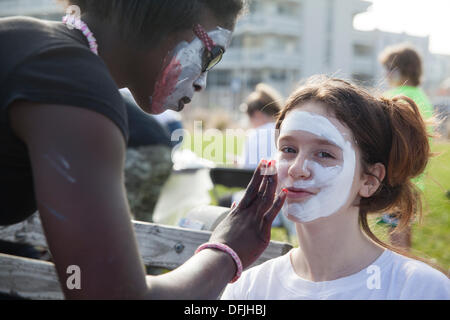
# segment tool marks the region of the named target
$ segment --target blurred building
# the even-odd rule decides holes
[[[406,42],[412,44],[421,54],[424,61],[424,88],[433,95],[450,74],[450,56],[431,54],[429,50],[429,38],[413,36],[403,33],[391,33],[378,30],[370,31],[354,30],[353,23],[355,15],[366,12],[372,2],[362,0],[251,0],[248,13],[238,21],[231,45],[223,59],[208,75],[208,86],[205,91],[194,96],[193,106],[210,107],[220,106],[229,110],[237,110],[240,104],[259,82],[269,83],[287,97],[301,80],[315,74],[326,74],[357,81],[364,85],[384,89],[386,85],[384,71],[378,61],[378,56],[386,46]],[[0,0],[0,17],[18,15],[23,15],[52,20],[60,20],[64,12],[63,0]]]
[[[368,86],[373,86],[381,89],[386,88],[387,83],[385,79],[386,75],[385,71],[378,60],[379,55],[386,47],[402,43],[407,43],[414,47],[420,54],[423,60],[424,70],[424,74],[428,75],[432,75],[430,71],[431,65],[430,60],[432,55],[429,51],[429,37],[424,37],[412,36],[405,33],[394,33],[377,30],[371,31],[365,31],[353,30],[352,35],[353,40],[352,47],[352,51],[351,78]]]
[[[194,98],[194,104],[205,107],[221,106],[235,111],[239,104],[251,91],[257,83],[264,82],[271,85],[287,96],[301,80],[315,74],[326,74],[356,81],[366,86],[378,88],[382,90],[386,87],[384,69],[379,65],[378,57],[382,50],[389,45],[407,42],[414,46],[423,56],[425,67],[425,88],[439,84],[446,77],[449,61],[443,57],[437,58],[429,52],[429,38],[413,36],[403,33],[391,33],[378,30],[370,31],[354,30],[353,22],[356,15],[365,12],[372,2],[360,0],[252,0],[248,13],[237,24],[232,43],[224,56],[223,61],[208,74],[208,90]]]

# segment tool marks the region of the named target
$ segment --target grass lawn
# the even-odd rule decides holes
[[[446,197],[446,191],[450,189],[450,142],[443,142],[433,142],[433,152],[440,153],[429,162],[425,179],[425,188],[423,196],[423,200],[424,210],[422,220],[413,224],[412,233],[412,253],[416,255],[430,260],[449,272],[450,266],[450,199]],[[387,228],[376,224],[373,218],[371,226],[377,236],[384,241],[388,241]]]
[[[433,158],[428,167],[425,183],[424,200],[425,213],[422,223],[413,225],[413,252],[419,255],[435,259],[437,263],[447,270],[450,270],[450,199],[446,197],[445,193],[450,189],[450,142],[433,142],[433,151],[440,154]]]
[[[444,269],[450,272],[450,201],[445,194],[450,188],[450,141],[433,141],[433,152],[440,153],[429,162],[425,179],[424,204],[424,215],[421,223],[416,223],[413,226],[412,239],[412,254],[429,259],[436,263]],[[206,137],[209,139],[198,137],[192,137],[189,145],[185,145],[185,148],[189,148],[197,153],[197,154],[222,165],[227,162],[229,164],[229,156],[233,154],[239,155],[242,149],[243,141],[243,137],[235,136],[225,136],[217,138]],[[387,227],[376,224],[376,217],[372,217],[369,222],[374,233],[384,242],[388,242]],[[289,242],[284,229],[277,228],[273,228],[272,233],[272,240],[284,241]],[[233,190],[218,186],[215,191],[220,195],[231,192]],[[295,246],[295,240],[290,242]],[[198,146],[195,149],[194,144]]]

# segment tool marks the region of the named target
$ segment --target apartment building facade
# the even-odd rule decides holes
[[[353,22],[356,15],[365,12],[370,7],[371,2],[360,0],[253,0],[246,15],[240,19],[236,27],[232,44],[224,56],[223,60],[209,75],[207,90],[196,97],[193,103],[205,107],[224,107],[230,110],[237,110],[239,105],[251,91],[258,82],[267,82],[286,96],[304,79],[316,74],[327,74],[355,81],[369,87],[386,88],[385,73],[378,61],[378,56],[386,46],[407,42],[419,50],[425,62],[426,84],[435,85],[445,78],[436,71],[436,58],[429,53],[429,38],[379,31],[360,31],[354,29]],[[441,65],[448,60],[440,58]]]
[[[437,87],[448,76],[450,69],[450,56],[429,54],[429,38],[379,31],[362,31],[353,29],[354,16],[367,11],[372,2],[361,0],[250,0],[248,12],[238,21],[232,42],[223,59],[208,75],[208,88],[194,97],[193,105],[204,107],[219,107],[237,111],[241,103],[259,81],[268,83],[286,97],[300,81],[314,74],[327,74],[357,81],[364,85],[377,87],[382,89],[386,86],[384,70],[379,64],[378,55],[386,46],[403,42],[408,42],[418,49],[424,59],[425,71],[425,88]],[[60,20],[64,12],[63,4],[56,0],[0,0],[0,16],[24,15],[53,20]]]

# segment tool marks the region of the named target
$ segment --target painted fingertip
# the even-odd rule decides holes
[[[283,188],[282,191],[283,193],[288,194],[288,190],[285,188]]]
[[[236,202],[235,200],[232,204],[231,209],[234,209],[236,206]]]

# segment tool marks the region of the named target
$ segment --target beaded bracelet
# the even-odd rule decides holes
[[[243,269],[242,263],[239,257],[235,251],[228,246],[222,243],[206,243],[199,246],[195,253],[196,254],[202,250],[208,248],[212,248],[220,250],[227,253],[232,257],[236,264],[237,268],[237,270],[235,276],[229,283],[233,283],[239,279],[242,273]]]

